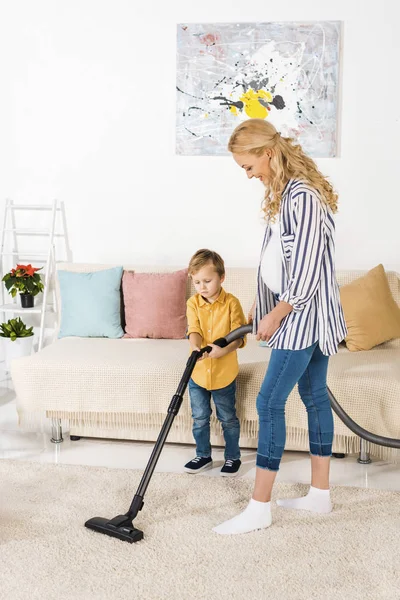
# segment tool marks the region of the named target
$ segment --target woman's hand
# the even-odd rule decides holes
[[[273,310],[269,313],[260,321],[257,333],[257,340],[268,341],[277,330],[280,326],[283,319],[291,312],[292,312],[293,308],[290,304],[283,301],[280,301]]]
[[[281,319],[277,317],[272,312],[268,314],[260,321],[257,333],[256,339],[259,340],[268,341],[277,330],[280,326],[281,323]]]
[[[222,348],[214,344],[210,343],[206,344],[212,348],[211,352],[207,353],[204,353],[202,358],[212,358],[217,359],[215,358],[220,358],[226,354],[226,351]]]
[[[251,308],[249,312],[247,317],[247,321],[249,324],[253,322],[254,318],[254,314],[256,302],[256,299],[255,299]]]

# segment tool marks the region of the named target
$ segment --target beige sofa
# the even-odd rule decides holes
[[[35,428],[43,417],[63,420],[71,435],[117,439],[155,440],[165,417],[167,408],[182,374],[189,350],[188,340],[70,338],[58,339],[38,353],[13,361],[12,372],[21,423]],[[328,377],[331,390],[348,414],[364,428],[387,437],[400,438],[400,340],[394,340],[366,352],[349,352],[343,345],[331,360]],[[237,409],[241,424],[241,447],[257,447],[258,422],[256,408],[256,398],[268,364],[270,350],[260,346],[253,336],[249,336],[247,347],[238,351],[240,371],[238,378]],[[288,399],[286,411],[287,431],[286,449],[308,451],[307,416],[298,393],[295,389]],[[246,315],[252,303],[255,293],[256,270],[248,268],[228,268],[224,288],[239,298]],[[176,418],[168,438],[170,442],[193,443],[191,413],[186,392],[180,412]],[[334,452],[354,453],[359,451],[361,441],[335,416]],[[81,272],[105,269],[112,265],[74,264],[60,264],[58,268]],[[398,459],[400,452],[370,444],[370,454],[383,459]],[[400,306],[400,277],[389,271],[388,278],[393,296]],[[212,444],[224,445],[219,423],[212,417]],[[346,284],[364,273],[354,271],[338,272],[339,285]],[[174,268],[126,266],[137,271],[170,271]],[[195,293],[188,279],[187,297]]]

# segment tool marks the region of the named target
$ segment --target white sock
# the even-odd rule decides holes
[[[303,497],[291,499],[278,499],[277,504],[283,508],[307,510],[318,513],[328,513],[332,511],[332,504],[330,498],[330,490],[324,490],[310,486],[308,494]]]
[[[235,517],[213,528],[213,531],[219,534],[238,534],[247,533],[258,529],[262,529],[270,526],[272,521],[270,502],[261,502],[251,499],[245,510]]]

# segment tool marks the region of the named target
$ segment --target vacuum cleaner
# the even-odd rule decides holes
[[[94,517],[85,522],[85,526],[93,530],[130,543],[137,542],[143,539],[143,532],[133,526],[132,522],[144,505],[144,496],[173,422],[180,409],[185,391],[197,361],[203,354],[212,350],[211,346],[207,346],[198,351],[192,352],[187,362],[186,367],[176,391],[171,400],[165,420],[137,490],[127,514],[119,515],[110,520],[102,517]],[[213,343],[222,348],[234,341],[252,332],[252,325],[248,324],[231,331],[227,336],[218,339]]]
[[[173,422],[180,409],[185,391],[197,361],[203,354],[212,350],[211,346],[207,346],[198,351],[193,351],[188,359],[185,370],[168,408],[167,415],[137,490],[127,513],[115,516],[112,520],[101,517],[94,517],[85,522],[86,527],[95,531],[130,543],[137,542],[143,539],[144,535],[142,531],[133,526],[133,521],[144,505],[144,496]],[[360,427],[343,409],[328,387],[328,393],[332,408],[337,415],[354,434],[374,444],[396,448],[400,448],[400,439],[388,438],[374,434]],[[238,328],[231,332],[225,337],[217,339],[214,344],[222,348],[234,341],[252,332],[253,328],[252,323]]]

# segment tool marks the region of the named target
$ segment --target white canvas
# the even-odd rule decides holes
[[[254,117],[269,119],[282,135],[296,138],[312,157],[332,157],[336,155],[337,106],[340,36],[340,22],[321,22],[222,23],[216,24],[179,24],[177,30],[177,125],[176,152],[185,155],[226,155],[228,139],[233,129],[243,120]]]

